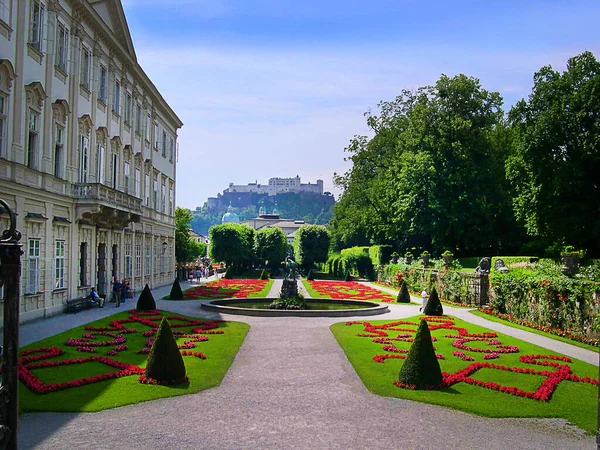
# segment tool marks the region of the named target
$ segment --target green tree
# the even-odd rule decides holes
[[[568,60],[567,70],[561,73],[548,66],[542,68],[535,74],[533,90],[528,99],[519,101],[508,115],[517,133],[516,150],[507,162],[507,175],[515,189],[514,207],[517,218],[524,224],[529,234],[546,237],[551,241],[562,241],[581,248],[587,248],[591,254],[597,257],[600,253],[600,184],[597,177],[600,172],[600,64],[591,52],[585,52]]]
[[[256,232],[255,245],[256,259],[262,262],[269,261],[269,267],[278,268],[286,256],[287,244],[287,239],[285,234],[280,228],[270,227],[261,229]]]
[[[294,253],[296,258],[296,262],[307,272],[316,263],[323,263],[327,261],[330,243],[330,236],[325,226],[319,225],[307,225],[301,227],[296,231],[294,243]]]
[[[176,260],[179,265],[184,265],[197,259],[198,257],[206,255],[206,244],[196,242],[189,234],[190,227],[190,223],[192,219],[192,213],[187,209],[179,207],[176,207],[175,212],[175,252]]]
[[[229,223],[231,224],[216,225],[210,228],[209,232],[210,250],[210,257],[215,262],[225,262],[228,267],[234,267],[234,274],[249,267],[254,259],[255,230],[247,225]]]
[[[437,251],[447,248],[455,248],[462,252],[487,250],[497,247],[503,236],[498,217],[506,217],[505,222],[510,221],[510,205],[504,171],[508,133],[500,135],[498,130],[503,127],[502,99],[498,93],[483,89],[478,80],[461,74],[455,77],[441,76],[434,86],[421,87],[416,92],[404,90],[394,101],[379,103],[379,115],[367,114],[367,124],[375,133],[374,137],[355,136],[346,149],[353,167],[344,174],[335,176],[334,181],[344,192],[334,208],[332,234],[336,246],[369,242],[393,244],[397,248],[419,247]]]

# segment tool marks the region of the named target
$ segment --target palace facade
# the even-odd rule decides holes
[[[121,2],[117,0],[2,0],[0,4],[0,195],[17,214],[17,228],[23,236],[20,312],[22,323],[63,312],[66,300],[87,295],[93,285],[101,296],[110,295],[112,279],[127,279],[135,290],[141,290],[146,283],[152,287],[171,283],[175,276],[174,238],[175,178],[175,155],[177,132],[182,123],[138,63]],[[0,210],[0,232],[8,227],[8,214]]]

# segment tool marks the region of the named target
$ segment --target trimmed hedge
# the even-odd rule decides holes
[[[408,291],[407,285],[405,281],[402,281],[399,293],[397,297],[397,302],[400,303],[410,303],[410,295]]]
[[[169,297],[170,300],[183,300],[183,293],[178,279],[175,279],[170,292]]]
[[[442,385],[443,381],[441,369],[436,357],[431,338],[431,336],[426,320],[421,320],[413,342],[402,367],[399,373],[399,381],[409,386],[413,386],[417,389],[424,389],[427,387],[438,387]]]
[[[143,290],[138,299],[136,307],[137,310],[156,310],[156,303],[149,287],[147,283]]]
[[[438,295],[436,288],[434,287],[426,303],[426,305],[422,313],[429,316],[443,316],[443,308]]]
[[[374,267],[384,265],[389,263],[391,259],[391,255],[393,251],[393,247],[390,245],[372,245],[368,250],[369,256],[371,260]]]
[[[168,321],[166,317],[163,317],[157,334],[151,349],[146,367],[145,373],[146,377],[169,384],[170,383],[184,380],[186,376],[186,370],[184,362]]]

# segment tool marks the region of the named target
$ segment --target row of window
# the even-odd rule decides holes
[[[28,239],[27,260],[26,264],[27,270],[27,281],[25,289],[25,294],[35,294],[41,291],[40,286],[41,261],[40,252],[41,239]],[[142,245],[135,245],[135,256],[132,255],[132,244],[125,244],[124,272],[125,278],[142,277]],[[54,256],[54,289],[64,289],[66,276],[65,263],[65,240],[56,240]],[[79,273],[79,286],[89,286],[88,248],[88,244],[84,241],[80,246]],[[155,274],[165,273],[168,267],[172,267],[173,260],[171,252],[163,252],[161,244],[155,247]],[[146,244],[144,276],[151,276],[151,246]]]

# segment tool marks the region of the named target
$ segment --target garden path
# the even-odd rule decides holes
[[[20,419],[19,440],[20,448],[59,449],[71,448],[84,449],[199,449],[243,448],[248,449],[348,449],[379,448],[433,449],[457,448],[468,449],[566,449],[595,449],[594,437],[583,435],[560,420],[493,419],[474,416],[442,407],[399,399],[379,397],[368,393],[328,329],[331,324],[339,322],[340,318],[282,318],[223,316],[223,318],[250,323],[251,328],[232,366],[219,387],[196,394],[142,403],[95,413],[58,413],[24,414]],[[200,309],[195,301],[158,301],[159,308],[198,317],[220,317],[215,313],[208,313]],[[35,333],[39,338],[57,334],[55,318],[22,327],[22,340],[29,341],[34,327],[46,329]],[[408,305],[391,305],[391,312],[376,319],[395,319],[414,316],[416,307]],[[70,321],[68,328],[75,326],[71,318],[83,321],[86,317],[78,315],[60,316],[63,322]],[[154,291],[156,300],[169,293],[168,287]],[[94,310],[93,320],[115,310]]]

